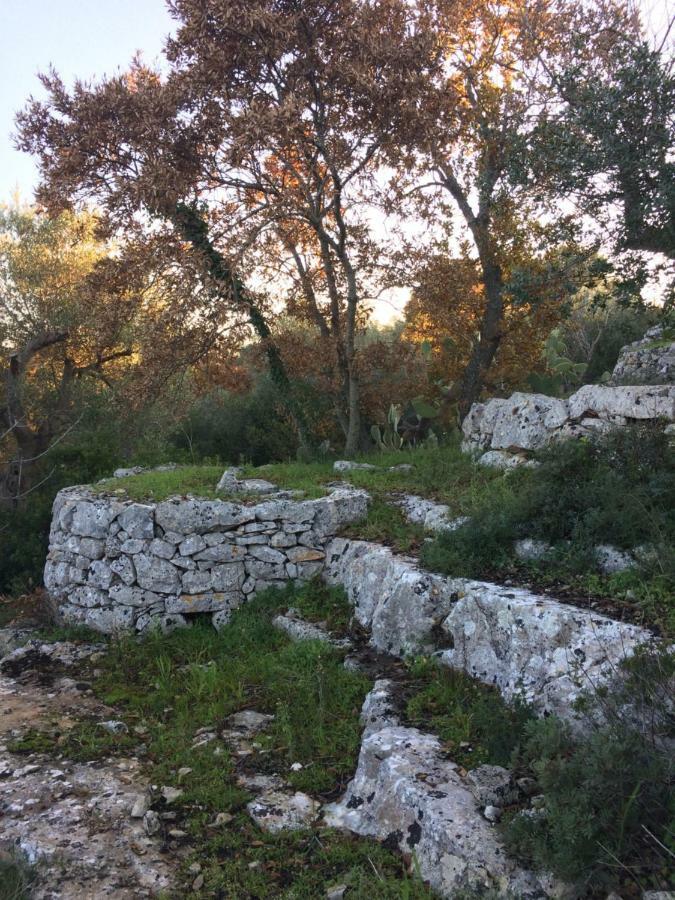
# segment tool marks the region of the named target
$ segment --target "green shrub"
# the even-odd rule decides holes
[[[654,550],[642,568],[672,585],[675,581],[675,460],[666,435],[659,428],[637,427],[617,430],[599,441],[575,440],[556,445],[539,453],[540,468],[510,473],[481,494],[470,513],[471,521],[461,529],[441,535],[423,550],[423,562],[439,571],[472,577],[493,573],[515,563],[513,544],[517,539],[529,537],[551,543],[556,551],[546,567],[554,566],[561,573],[584,573],[595,567],[595,546],[607,543],[626,550],[649,544]]]
[[[267,379],[263,379],[247,394],[230,394],[224,391],[215,391],[196,401],[180,430],[175,431],[171,440],[179,450],[190,453],[193,460],[218,459],[225,463],[236,464],[248,462],[256,466],[295,457],[297,449],[297,437],[293,427],[282,409],[276,389]]]
[[[586,698],[587,732],[576,739],[565,724],[553,718],[530,722],[525,726],[526,738],[514,761],[517,770],[535,777],[544,796],[543,810],[517,814],[505,825],[504,835],[510,848],[529,863],[594,890],[615,888],[627,874],[643,887],[675,887],[675,770],[670,750],[675,733],[672,702],[672,680],[675,673],[675,653],[646,652],[628,663],[622,687],[615,693],[599,692]]]

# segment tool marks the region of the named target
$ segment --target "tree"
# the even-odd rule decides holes
[[[4,208],[0,216],[0,345],[2,352],[0,399],[0,458],[5,466],[0,476],[0,502],[17,503],[34,488],[34,475],[48,451],[76,425],[88,392],[115,390],[122,404],[134,403],[138,395],[148,399],[162,387],[168,377],[201,357],[220,335],[223,323],[200,310],[198,284],[186,264],[178,271],[160,267],[150,245],[115,247],[98,235],[99,218],[90,212],[65,212],[52,219],[30,208]]]
[[[416,209],[429,221],[438,224],[439,214],[447,213],[448,237],[457,218],[463,223],[479,273],[485,301],[467,362],[446,400],[457,403],[461,419],[478,398],[513,317],[507,315],[512,299],[531,287],[531,278],[546,258],[553,267],[546,274],[554,284],[562,278],[581,287],[580,275],[589,273],[586,263],[594,248],[578,253],[577,224],[573,216],[549,205],[552,199],[542,185],[527,183],[513,174],[525,165],[533,146],[528,141],[538,123],[547,119],[549,106],[556,102],[556,87],[540,60],[561,58],[566,53],[567,31],[577,4],[554,4],[545,0],[510,0],[506,2],[456,3],[443,0],[419,0],[419,4],[432,11],[440,65],[430,59],[427,68],[430,76],[416,97],[405,97],[401,146],[391,157],[398,167],[395,192],[398,202],[431,190],[431,199],[422,195]],[[624,19],[610,4],[598,5],[582,23],[578,15],[575,22],[589,34],[609,19],[614,25]],[[513,260],[513,242],[529,247],[529,259]]]
[[[427,347],[431,358],[429,376],[438,385],[447,386],[459,381],[470,357],[485,309],[486,299],[477,262],[469,257],[453,258],[438,256],[426,261],[422,270],[417,273],[417,283],[404,310],[406,323],[403,335],[405,339]],[[485,389],[492,393],[510,390],[523,384],[530,373],[541,367],[541,353],[547,336],[560,319],[563,309],[557,290],[532,292],[520,303],[505,303],[504,335],[491,366],[485,375]]]
[[[558,196],[573,196],[577,209],[601,222],[601,227],[611,234],[615,250],[660,253],[675,259],[675,80],[671,64],[658,49],[649,46],[635,23],[630,28],[610,21],[606,23],[604,54],[596,52],[597,39],[585,27],[571,28],[567,50],[557,58],[542,60],[560,102],[551,106],[531,134],[522,176],[525,182],[541,185]]]
[[[368,197],[379,153],[395,133],[396,118],[373,132],[371,110],[376,105],[391,107],[415,77],[427,38],[425,29],[412,27],[413,8],[401,1],[322,0],[311,4],[273,0],[230,0],[175,0],[168,5],[180,28],[167,45],[168,73],[165,78],[135,62],[126,74],[91,86],[78,83],[70,93],[54,73],[42,78],[51,98],[45,103],[32,101],[19,117],[20,147],[38,155],[44,180],[38,196],[56,208],[83,198],[100,203],[113,227],[131,227],[139,215],[168,224],[200,254],[205,272],[224,304],[245,312],[266,350],[273,378],[291,402],[293,390],[269,325],[278,311],[278,288],[253,293],[237,274],[252,264],[263,270],[261,254],[292,263],[303,314],[313,321],[339,373],[335,403],[349,453],[359,448],[362,432],[356,337],[373,257],[368,224],[361,211]]]

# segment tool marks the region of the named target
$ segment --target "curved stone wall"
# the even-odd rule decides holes
[[[365,516],[369,496],[363,491],[339,489],[321,499],[304,501],[274,498],[249,506],[225,501],[175,498],[157,503],[128,502],[115,495],[96,494],[91,488],[78,486],[60,491],[55,499],[44,583],[66,623],[86,625],[105,633],[160,627],[165,630],[188,623],[189,616],[209,613],[216,628],[228,621],[231,611],[257,592],[292,579],[305,580],[323,570],[326,542],[347,524]]]

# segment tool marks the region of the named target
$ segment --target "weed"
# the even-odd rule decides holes
[[[625,877],[645,888],[664,889],[675,886],[675,782],[671,750],[674,733],[672,717],[672,680],[675,667],[675,653],[647,650],[626,663],[617,691],[600,691],[585,697],[586,732],[575,736],[567,725],[553,718],[534,721],[525,725],[525,740],[513,760],[518,769],[535,777],[545,797],[544,807],[537,815],[517,814],[504,826],[507,844],[530,864],[550,871],[565,880],[606,892],[619,885]]]
[[[446,743],[454,761],[468,768],[485,763],[505,766],[522,739],[526,724],[534,718],[531,710],[521,702],[508,707],[495,688],[484,685],[460,671],[447,668],[428,658],[420,658],[409,663],[412,692],[407,702],[406,713],[411,724],[437,734]]]
[[[34,867],[29,864],[25,857],[17,852],[0,851],[0,900],[29,900],[32,892],[31,888],[35,880],[36,873]]]

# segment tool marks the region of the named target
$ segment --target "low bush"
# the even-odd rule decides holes
[[[672,754],[675,731],[673,716],[673,678],[675,674],[675,653],[651,651],[640,654],[626,665],[620,689],[610,694],[604,691],[588,696],[583,705],[587,729],[582,736],[575,736],[565,724],[553,718],[529,722],[525,727],[525,740],[513,760],[518,771],[536,778],[544,798],[543,807],[514,815],[503,829],[508,845],[525,861],[589,890],[606,892],[628,880],[645,888],[667,889],[675,887],[675,771]]]
[[[423,549],[423,562],[437,571],[471,577],[494,575],[519,565],[514,553],[514,541],[525,537],[552,543],[553,553],[539,569],[545,576],[567,577],[597,570],[596,547],[607,543],[625,551],[648,546],[638,575],[652,581],[660,586],[650,593],[672,594],[675,576],[675,460],[666,435],[659,428],[635,427],[618,430],[597,441],[578,440],[558,444],[538,454],[539,468],[509,473],[480,494],[468,513],[472,520],[460,529],[442,535]]]

